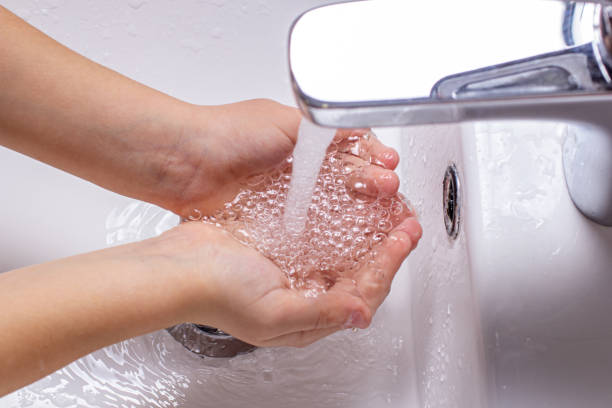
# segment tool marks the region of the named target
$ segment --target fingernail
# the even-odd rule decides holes
[[[387,168],[393,169],[397,164],[396,154],[398,154],[394,151],[387,151],[382,154],[383,160],[385,163]]]

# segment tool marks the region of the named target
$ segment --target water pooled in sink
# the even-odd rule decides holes
[[[333,336],[305,349],[278,348],[274,349],[259,349],[250,354],[227,359],[212,359],[195,356],[163,331],[128,340],[95,352],[16,393],[19,407],[70,407],[74,406],[102,408],[113,407],[216,407],[273,406],[314,407],[349,406],[357,402],[375,404],[398,396],[393,388],[402,372],[393,362],[404,350],[397,338],[376,334],[376,328],[357,333],[347,331]]]

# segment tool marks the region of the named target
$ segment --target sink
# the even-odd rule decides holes
[[[410,307],[410,274],[404,269],[395,281],[392,293],[375,318],[369,329],[359,331],[345,330],[304,349],[284,348],[258,349],[251,353],[229,358],[214,359],[192,354],[164,330],[122,342],[90,354],[39,381],[0,400],[0,407],[48,406],[135,407],[243,407],[247,404],[255,406],[284,407],[288,405],[298,407],[367,407],[380,406],[401,407],[418,405],[414,369],[414,353]],[[112,209],[105,220],[107,245],[124,244],[157,235],[178,223],[178,217],[153,205],[136,201],[130,201]],[[391,145],[397,142],[398,130],[380,130],[382,139]]]
[[[562,167],[562,147],[569,126],[557,123],[513,121],[376,130],[385,143],[393,145],[401,152],[402,190],[419,214],[425,232],[419,246],[401,267],[389,297],[367,331],[343,331],[304,349],[279,348],[261,349],[229,359],[203,358],[191,353],[164,331],[125,341],[90,354],[43,379],[0,400],[0,407],[52,406],[133,407],[259,406],[338,407],[576,407],[587,401],[589,407],[608,407],[612,402],[608,384],[612,374],[612,314],[612,299],[607,288],[612,286],[612,230],[590,222],[576,210],[566,190]],[[154,236],[179,222],[176,216],[149,204],[123,199],[106,215],[106,245],[115,245]],[[458,170],[461,205],[459,232],[455,240],[448,235],[444,224],[443,179],[450,164]]]
[[[419,213],[424,232],[418,249],[404,262],[411,279],[411,295],[405,300],[411,303],[415,360],[415,373],[420,407],[476,407],[485,406],[485,370],[482,338],[477,305],[475,301],[468,247],[470,239],[465,227],[470,221],[470,215],[465,213],[470,204],[465,192],[470,180],[466,179],[465,169],[467,164],[463,156],[466,128],[459,125],[440,125],[436,126],[410,127],[401,129],[402,190]],[[453,164],[458,170],[462,198],[459,235],[453,240],[446,232],[443,213],[443,182],[447,168]]]
[[[401,151],[401,189],[418,212],[424,228],[423,239],[395,278],[392,291],[368,330],[341,332],[304,349],[262,349],[230,359],[201,358],[188,351],[163,330],[101,349],[31,385],[0,399],[1,408],[34,407],[284,407],[545,407],[612,407],[612,312],[612,229],[595,225],[580,214],[569,199],[562,170],[562,144],[569,130],[565,123],[511,121],[377,130],[381,139]],[[331,2],[327,0],[290,3],[284,0],[198,1],[177,8],[172,0],[99,2],[94,8],[82,2],[4,0],[3,4],[82,54],[174,96],[194,103],[213,104],[264,96],[292,104],[292,96],[286,67],[286,34],[293,18],[306,8]],[[177,223],[177,218],[156,207],[107,192],[91,184],[0,147],[0,162],[12,170],[0,173],[0,186],[7,197],[17,197],[2,204],[0,222],[10,233],[0,234],[0,243],[6,255],[0,259],[0,271],[153,236]],[[455,240],[448,236],[444,223],[443,178],[451,164],[458,170],[462,201],[459,232]],[[271,69],[244,72],[264,55]],[[260,32],[279,41],[261,42],[250,33]],[[212,25],[204,30],[201,15],[211,16]],[[99,24],[100,15],[113,24]],[[167,61],[180,61],[180,76],[177,67]]]
[[[403,188],[419,211],[425,232],[419,249],[406,263],[411,274],[413,335],[417,389],[420,407],[574,407],[578,406],[609,407],[612,403],[609,381],[612,377],[612,353],[609,346],[612,339],[612,297],[608,296],[612,283],[612,229],[597,225],[586,219],[574,206],[566,188],[562,162],[562,148],[569,131],[568,124],[544,122],[508,121],[447,126],[406,128],[402,130]],[[455,241],[444,236],[440,188],[445,166],[453,162],[459,170],[462,194],[461,232]]]
[[[612,392],[609,386],[612,375],[612,298],[609,292],[612,287],[612,228],[599,226],[586,219],[574,206],[566,188],[562,163],[562,145],[569,132],[567,124],[534,122],[507,122],[465,125],[464,158],[466,162],[466,231],[475,298],[479,312],[487,381],[485,386],[488,406],[511,407],[537,406],[572,407],[608,407],[612,405]]]

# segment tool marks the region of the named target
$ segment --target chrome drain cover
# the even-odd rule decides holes
[[[172,337],[179,342],[190,351],[201,356],[227,358],[253,351],[256,347],[240,340],[218,329],[208,326],[189,323],[184,323],[166,329]]]
[[[461,213],[461,187],[457,169],[453,162],[446,170],[443,182],[443,203],[444,221],[447,232],[450,238],[455,239],[457,238],[460,229]]]

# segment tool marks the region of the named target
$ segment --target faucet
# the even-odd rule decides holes
[[[605,226],[612,226],[612,0],[574,2],[527,0],[499,2],[488,0],[467,0],[453,4],[454,0],[443,0],[436,2],[375,2],[370,0],[325,6],[306,12],[293,23],[289,46],[291,81],[298,104],[305,115],[318,125],[336,127],[399,126],[509,119],[543,119],[567,122],[569,131],[563,147],[563,164],[569,195],[580,212],[592,221]],[[348,81],[342,89],[343,76],[336,73],[355,71],[355,59],[370,54],[384,57],[379,66],[384,67],[386,54],[401,54],[402,49],[411,56],[402,77],[392,78],[400,89],[416,69],[423,68],[416,76],[423,76],[425,87],[434,78],[428,95],[415,84],[395,93],[390,87],[389,95],[342,93],[351,86]],[[534,25],[532,39],[546,33],[547,27],[554,27],[561,41],[556,49],[522,58],[505,59],[504,49],[516,42],[516,33],[530,28],[520,26],[522,18],[538,5],[548,7]],[[467,55],[466,45],[486,43],[482,37],[499,35],[500,41],[493,47]],[[383,84],[385,73],[369,66],[359,73]],[[398,14],[407,20],[404,28],[389,28]],[[493,64],[477,66],[479,60],[487,62],[485,53],[499,54]],[[343,42],[343,34],[355,42],[364,41],[363,49]],[[324,61],[329,74],[313,65],[312,60]],[[344,50],[353,47],[363,53],[352,58]],[[520,17],[509,25],[503,19],[513,13]],[[359,26],[371,37],[380,34],[376,39],[360,37]],[[342,66],[342,60],[350,60],[354,66]],[[403,64],[396,55],[389,63]],[[326,31],[325,21],[337,27]],[[351,31],[351,17],[356,21],[355,30]],[[453,43],[455,36],[467,38]],[[431,43],[429,47],[420,45],[423,41]],[[368,42],[379,48],[368,49]],[[317,80],[327,87],[316,87]],[[342,54],[336,59],[332,56],[334,52]],[[464,33],[474,31],[473,37]],[[477,65],[470,67],[470,59]]]

